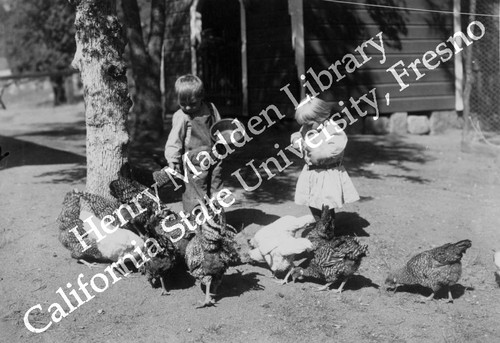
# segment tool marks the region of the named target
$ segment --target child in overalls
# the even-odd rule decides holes
[[[198,204],[197,199],[201,199],[205,195],[211,197],[222,188],[221,169],[221,161],[218,160],[206,170],[200,167],[200,160],[196,158],[202,150],[211,153],[214,142],[209,129],[215,122],[220,120],[220,115],[215,106],[211,103],[204,102],[204,89],[202,81],[196,76],[188,74],[178,78],[175,84],[175,89],[180,109],[173,114],[172,127],[165,146],[165,156],[169,167],[181,173],[185,172],[188,177],[188,181],[185,185],[185,191],[182,198],[184,211],[189,212]],[[188,153],[188,158],[200,174],[195,175],[183,160],[184,153]]]
[[[323,205],[329,205],[332,221],[332,229],[334,228],[335,208],[342,208],[345,203],[350,203],[359,200],[359,196],[351,180],[342,163],[344,152],[347,142],[347,135],[331,117],[331,107],[324,101],[316,97],[300,103],[295,113],[295,119],[301,126],[300,132],[295,132],[291,137],[291,142],[295,148],[303,147],[305,164],[297,182],[295,197],[295,203],[308,206],[316,220],[320,218]]]

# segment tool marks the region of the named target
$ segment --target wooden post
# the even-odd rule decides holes
[[[292,46],[295,52],[295,63],[297,68],[297,72],[300,84],[302,85],[305,81],[301,79],[301,75],[305,75],[305,56],[304,33],[304,25],[303,0],[288,0],[289,11],[291,18],[292,40]],[[305,96],[305,89],[302,87],[300,87],[300,97],[302,100]]]
[[[463,100],[463,88],[464,78],[462,58],[461,54],[455,54],[454,60],[455,64],[455,107],[456,111],[463,111],[464,107]],[[454,0],[454,32],[462,31],[461,28],[461,17],[460,12],[461,8],[460,4],[460,0]]]
[[[462,132],[462,141],[461,148],[463,152],[471,151],[473,141],[475,136],[471,139],[472,128],[471,124],[472,119],[470,102],[473,78],[472,80],[472,64],[473,48],[472,46],[464,50],[465,56],[465,82],[463,94],[464,100],[463,116],[464,122],[464,126]],[[470,22],[475,21],[476,0],[470,0],[470,7],[468,12],[471,13],[469,17]]]
[[[197,61],[197,54],[196,47],[197,43],[201,40],[201,31],[200,14],[197,10],[199,0],[193,0],[193,1],[190,7],[190,39],[191,43],[190,47],[191,51],[191,72],[194,76],[198,74]]]
[[[248,77],[247,54],[246,17],[245,5],[243,0],[239,0],[240,4],[240,21],[241,43],[241,56],[242,94],[242,116],[248,116]]]

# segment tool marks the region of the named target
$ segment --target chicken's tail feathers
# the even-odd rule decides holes
[[[147,188],[147,187],[132,179],[121,176],[118,179],[111,181],[109,185],[110,190],[110,194],[115,198],[119,200],[120,202],[124,203],[134,200],[132,199]]]
[[[349,236],[341,236],[336,239],[336,243],[339,245],[338,249],[346,254],[350,258],[355,260],[356,259],[364,257],[368,255],[368,245],[364,244],[361,244],[357,238]]]
[[[119,203],[115,199],[111,198],[106,198],[100,195],[95,194],[87,192],[83,192],[79,193],[80,197],[88,207],[93,214],[99,218],[103,218],[107,215],[111,215],[119,206]]]
[[[61,211],[56,221],[58,225],[60,230],[65,230],[69,228],[69,225],[78,219],[80,214],[80,197],[78,191],[72,190],[74,191],[67,192],[64,198]]]
[[[500,271],[500,251],[496,251],[494,254],[494,261],[496,266]]]
[[[461,253],[465,253],[467,249],[469,249],[470,248],[472,244],[471,240],[467,239],[457,242],[453,245],[459,249]]]
[[[438,254],[436,254],[434,258],[440,262],[444,264],[451,264],[459,262],[462,258],[467,249],[472,245],[470,240],[466,239],[467,240],[462,240],[455,243],[450,243],[438,249]]]

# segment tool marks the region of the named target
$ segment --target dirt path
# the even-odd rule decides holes
[[[60,287],[67,290],[67,282],[76,285],[78,274],[83,273],[85,282],[107,266],[92,270],[72,259],[58,240],[55,222],[64,194],[72,188],[84,189],[85,167],[83,109],[81,105],[58,108],[17,109],[0,112],[0,145],[12,154],[0,164],[0,295],[0,341],[13,342],[298,342],[306,341],[373,342],[500,342],[500,289],[495,283],[493,275],[492,249],[500,249],[500,190],[499,157],[460,153],[460,132],[452,131],[440,136],[351,136],[346,158],[346,166],[362,198],[358,203],[347,206],[338,214],[337,226],[343,230],[356,233],[369,247],[370,254],[363,262],[358,275],[351,280],[342,294],[312,291],[314,284],[305,282],[281,286],[272,281],[270,271],[262,267],[246,265],[230,269],[224,279],[216,308],[194,309],[195,303],[203,297],[200,288],[189,279],[174,283],[171,296],[161,297],[159,289],[152,289],[143,276],[120,280],[39,335],[30,333],[23,324],[24,313],[32,306],[40,304],[43,310],[31,319],[35,326],[42,327],[50,321],[49,305],[62,300],[55,292]],[[381,289],[389,268],[394,268],[417,252],[466,237],[474,243],[463,259],[463,277],[453,290],[456,299],[453,304],[437,301],[420,303],[421,294],[413,290],[391,293]],[[243,192],[234,179],[226,178],[239,199],[228,215],[234,226],[245,226],[246,239],[261,226],[287,214],[299,216],[309,211],[293,204],[293,188],[300,167],[294,165],[252,193]],[[271,148],[275,141],[286,142],[288,132],[284,128],[271,131],[255,143],[258,153],[247,151],[226,164],[226,175],[245,164],[251,155],[258,161],[277,152]]]

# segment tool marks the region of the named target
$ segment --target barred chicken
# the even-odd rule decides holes
[[[295,257],[306,251],[312,250],[312,242],[306,238],[295,237],[295,233],[306,225],[314,222],[314,219],[310,214],[299,218],[292,216],[285,216],[268,225],[261,228],[250,241],[253,248],[249,253],[250,257],[253,261],[267,263],[276,278],[282,273],[287,273],[281,283],[286,284],[293,270]]]
[[[190,274],[197,279],[201,283],[202,289],[205,288],[205,298],[200,307],[214,306],[215,302],[212,296],[216,293],[217,289],[221,282],[223,276],[230,265],[237,264],[241,262],[235,246],[234,238],[235,234],[226,223],[224,210],[220,208],[220,213],[216,214],[209,210],[205,204],[200,200],[200,204],[198,210],[209,215],[208,219],[196,228],[194,237],[189,240],[185,246],[184,259]]]
[[[467,249],[471,247],[471,241],[467,239],[454,243],[448,243],[439,247],[418,254],[410,259],[403,267],[396,271],[389,274],[385,282],[387,287],[396,289],[401,285],[419,285],[433,289],[432,293],[429,297],[425,298],[426,301],[434,298],[435,293],[444,287],[448,287],[448,301],[453,302],[453,298],[449,287],[457,283],[461,276],[462,269],[461,260],[463,255]]]
[[[318,289],[318,291],[328,290],[334,282],[341,281],[340,287],[333,292],[341,293],[347,281],[359,268],[362,258],[366,256],[368,248],[367,245],[361,245],[356,238],[348,236],[335,237],[333,234],[333,229],[331,225],[331,218],[328,206],[323,206],[321,218],[306,236],[312,242],[313,246],[311,256],[304,263],[304,267],[295,267],[292,272],[292,278],[294,281],[298,278],[310,278],[321,281],[326,282],[326,284]]]
[[[128,229],[122,228],[112,228],[115,232],[106,234],[101,229],[101,218],[109,215],[113,215],[113,211],[118,207],[117,203],[94,194],[74,190],[67,193],[63,202],[63,208],[57,220],[60,229],[59,238],[60,242],[71,252],[71,256],[90,267],[93,266],[88,262],[118,262],[120,258],[129,253],[133,256],[138,255],[133,251],[137,247],[142,247],[144,243],[143,239]],[[75,229],[78,234],[83,237],[83,241],[89,248],[84,251],[84,247],[72,230]],[[91,224],[99,229],[99,234],[90,229]],[[82,210],[83,201],[90,209],[90,211]],[[115,217],[115,223],[119,221]]]
[[[169,221],[175,220],[177,217],[175,213],[167,208],[165,208],[152,216],[151,216],[146,224],[146,236],[155,239],[162,250],[160,251],[155,251],[155,256],[150,258],[140,269],[141,273],[146,275],[149,283],[154,287],[157,287],[161,285],[162,291],[161,295],[168,295],[170,294],[166,286],[166,278],[171,275],[172,272],[183,260],[181,253],[182,250],[178,250],[163,230],[161,223],[163,222],[167,227],[171,225]]]
[[[132,210],[135,210],[133,218],[127,211],[122,211],[126,219],[140,229],[144,230],[146,224],[151,217],[156,213],[160,212],[164,206],[159,197],[156,189],[152,189],[134,180],[120,176],[119,178],[111,182],[109,186],[111,195],[117,199],[120,203],[129,205]]]

